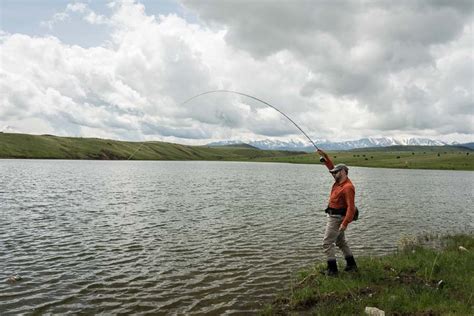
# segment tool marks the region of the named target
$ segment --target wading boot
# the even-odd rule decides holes
[[[344,270],[344,271],[349,272],[354,272],[358,271],[358,269],[355,260],[353,256],[352,256],[345,257],[345,259],[347,264]]]
[[[336,260],[328,260],[327,263],[327,269],[325,274],[328,276],[337,276],[338,272],[338,269]]]

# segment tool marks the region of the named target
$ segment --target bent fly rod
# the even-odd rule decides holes
[[[195,99],[204,95],[216,93],[230,93],[240,95],[257,101],[275,110],[286,118],[297,127],[310,142],[314,146],[316,150],[320,150],[317,146],[313,141],[303,130],[298,124],[293,121],[290,117],[274,106],[258,98],[251,95],[236,91],[230,90],[214,90],[210,91],[207,91],[194,96],[190,98],[179,104],[179,106],[185,105],[187,103]],[[130,160],[141,147],[143,144],[134,151],[127,160]],[[321,161],[323,162],[324,157],[321,157]]]
[[[216,93],[231,93],[247,97],[262,103],[269,107],[270,107],[275,110],[281,114],[297,127],[316,149],[317,150],[319,149],[318,148],[311,138],[304,132],[302,128],[295,123],[292,119],[280,110],[274,106],[256,97],[240,92],[229,90],[213,90],[211,91],[203,92],[188,99],[179,105],[183,105],[189,102],[194,99],[207,94]]]

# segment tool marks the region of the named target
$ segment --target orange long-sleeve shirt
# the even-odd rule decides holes
[[[346,214],[343,220],[342,224],[345,228],[353,220],[355,212],[355,188],[349,178],[341,183],[335,182],[332,187],[329,200],[328,207],[336,209],[346,208]],[[325,163],[326,167],[330,170],[334,168],[334,164],[327,154],[325,157]]]

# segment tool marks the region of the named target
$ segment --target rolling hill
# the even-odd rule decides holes
[[[226,146],[211,147],[207,146],[189,146],[171,143],[154,141],[146,142],[132,142],[93,138],[60,137],[51,135],[36,135],[5,133],[0,133],[0,158],[41,159],[75,159],[108,160],[190,160],[276,162],[312,164],[319,164],[319,155],[311,153],[275,150],[262,150],[246,144],[230,144]],[[474,150],[461,146],[390,146],[372,148],[356,149],[345,151],[332,151],[328,153],[336,163],[343,162],[351,166],[419,169],[474,170]]]
[[[129,159],[136,160],[248,160],[260,157],[277,157],[292,156],[304,154],[300,152],[274,151],[265,151],[249,146],[228,146],[217,148],[212,148],[205,146],[189,146],[164,142],[131,142],[94,138],[61,137],[50,135],[39,135],[0,133],[0,158],[54,159],[86,159],[109,160],[125,160]]]

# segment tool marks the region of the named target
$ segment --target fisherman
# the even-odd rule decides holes
[[[327,257],[327,266],[326,275],[334,276],[338,274],[335,245],[341,249],[345,258],[347,264],[344,271],[357,271],[357,266],[351,250],[345,238],[345,232],[350,222],[354,220],[356,214],[355,199],[355,190],[354,186],[348,177],[348,167],[344,164],[340,164],[334,165],[328,155],[322,150],[318,148],[317,152],[321,155],[323,161],[335,180],[331,190],[328,206],[326,210],[327,216],[327,222],[323,244],[323,249]]]

